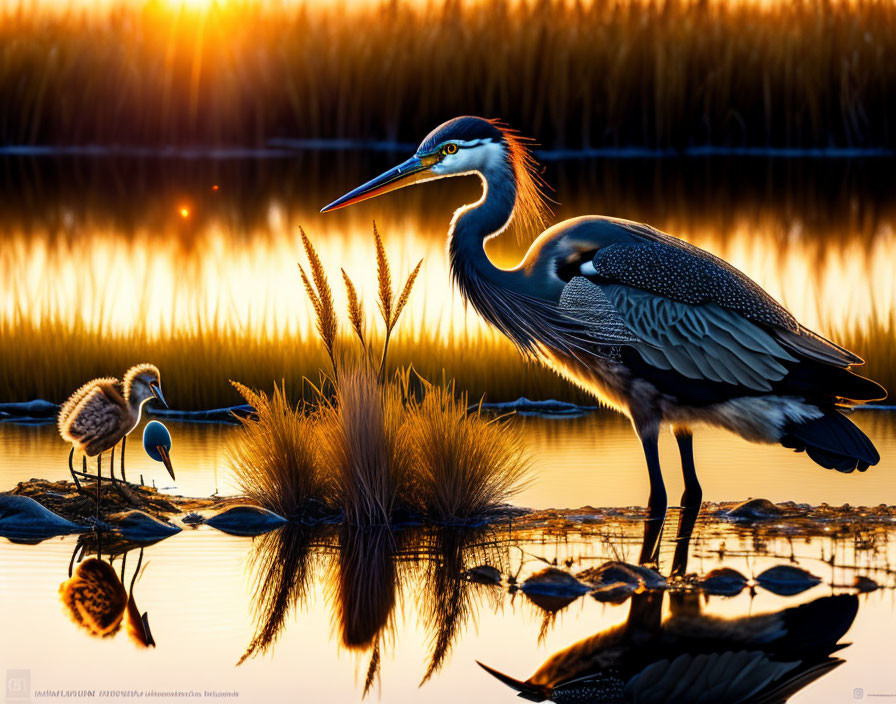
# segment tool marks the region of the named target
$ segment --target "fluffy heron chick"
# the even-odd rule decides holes
[[[112,448],[139,423],[143,405],[153,397],[168,407],[162,394],[159,369],[151,364],[141,364],[132,367],[127,371],[122,382],[114,378],[99,378],[82,385],[63,405],[58,418],[58,427],[62,438],[73,445],[74,449],[92,457]]]
[[[101,455],[122,440],[121,472],[124,480],[124,444],[126,436],[134,429],[139,422],[144,404],[154,398],[167,407],[161,388],[160,374],[158,368],[149,363],[133,366],[125,373],[123,382],[111,377],[95,379],[81,386],[63,405],[58,418],[58,429],[63,439],[73,444],[69,457],[69,468],[76,485],[80,489],[80,485],[72,464],[73,455],[76,450],[90,457],[97,456],[97,517],[99,513],[99,497],[101,473]]]

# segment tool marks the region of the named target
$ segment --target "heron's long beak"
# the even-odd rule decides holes
[[[168,405],[164,398],[159,385],[155,383],[150,383],[149,385],[153,396],[155,398],[166,408],[168,408]]]
[[[176,479],[175,475],[169,455],[167,450],[164,446],[160,445],[156,447],[158,452],[162,459],[162,461],[172,479]]]
[[[327,212],[348,206],[431,178],[431,168],[439,159],[435,156],[428,156],[420,157],[414,156],[401,164],[362,185],[321,209],[321,213]]]

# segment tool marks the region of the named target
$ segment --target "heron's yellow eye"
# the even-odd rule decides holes
[[[453,143],[449,143],[442,146],[441,153],[444,155],[448,155],[455,154],[458,150],[458,145]]]

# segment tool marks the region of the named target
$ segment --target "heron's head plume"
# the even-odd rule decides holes
[[[327,212],[417,183],[454,176],[478,174],[486,178],[503,178],[514,185],[515,191],[512,225],[520,239],[530,239],[532,234],[541,230],[550,212],[543,192],[544,184],[537,172],[537,165],[529,148],[532,142],[496,120],[470,116],[463,116],[445,122],[426,136],[412,157],[401,164],[357,188],[322,209]]]

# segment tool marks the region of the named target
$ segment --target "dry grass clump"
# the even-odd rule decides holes
[[[242,418],[243,431],[239,441],[228,445],[227,454],[242,493],[254,502],[282,515],[293,517],[312,498],[324,498],[327,492],[327,479],[318,461],[311,438],[316,433],[313,417],[296,410],[288,400],[283,386],[275,386],[271,396],[252,390],[237,382],[231,383],[256,411],[256,418]]]
[[[455,395],[453,385],[428,386],[422,401],[412,404],[408,424],[409,442],[418,468],[417,483],[417,499],[426,515],[441,522],[464,521],[487,515],[498,504],[502,504],[523,486],[528,467],[520,435],[499,419],[486,419],[479,410],[469,413],[466,395]]]
[[[310,277],[300,268],[303,283],[317,317],[317,329],[332,368],[332,377],[322,372],[319,386],[306,382],[316,393],[315,401],[292,408],[281,385],[271,397],[234,382],[235,389],[257,410],[257,418],[242,421],[246,430],[229,451],[239,483],[248,497],[284,515],[296,516],[312,499],[341,514],[350,526],[390,525],[396,513],[419,515],[438,522],[465,522],[489,516],[519,488],[527,467],[519,435],[506,424],[467,412],[467,396],[455,396],[453,384],[430,385],[407,368],[387,377],[388,344],[420,270],[419,262],[397,294],[393,289],[391,269],[378,233],[374,227],[378,265],[378,307],[385,327],[380,351],[366,331],[362,304],[348,274],[342,272],[348,292],[349,321],[360,344],[351,348],[340,344],[337,318],[327,277],[310,240],[301,233],[310,264]]]
[[[369,368],[357,367],[345,371],[340,379],[335,404],[327,407],[320,413],[317,429],[322,455],[328,463],[336,495],[339,499],[347,521],[352,524],[388,524],[398,502],[407,500],[412,466],[405,427],[405,412],[394,384],[381,387]]]

